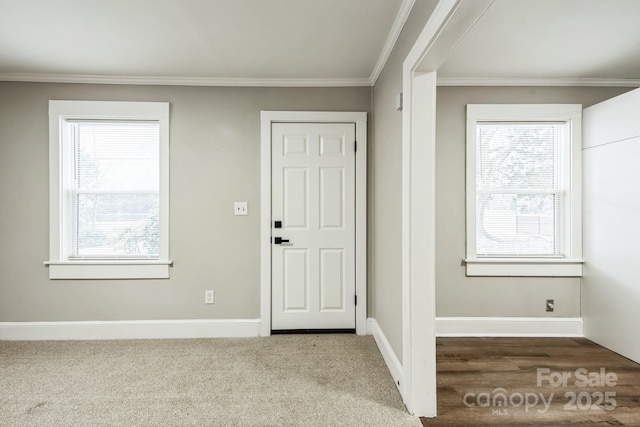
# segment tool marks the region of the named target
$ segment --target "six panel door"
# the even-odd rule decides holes
[[[273,123],[272,128],[272,330],[323,329],[355,329],[355,124],[331,123]]]

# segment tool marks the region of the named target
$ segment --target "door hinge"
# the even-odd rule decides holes
[[[354,302],[357,307],[357,305],[358,299],[356,294],[355,296],[354,294]]]
[[[357,152],[357,141],[354,141],[354,151]]]

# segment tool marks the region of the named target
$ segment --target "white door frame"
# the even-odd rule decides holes
[[[403,356],[403,382],[401,394],[409,412],[417,416],[433,417],[437,415],[435,332],[435,199],[436,95],[437,71],[450,53],[495,0],[440,0],[403,64],[403,92],[404,96],[402,150],[402,191],[403,195],[402,216]]]
[[[271,232],[272,228],[271,207],[271,131],[272,123],[278,122],[293,123],[354,123],[356,127],[357,150],[356,155],[356,181],[355,202],[356,206],[355,227],[356,236],[355,245],[356,256],[355,263],[357,305],[356,310],[356,334],[361,335],[366,335],[367,297],[367,112],[315,112],[293,111],[261,111],[261,244],[261,336],[269,336],[271,332]]]

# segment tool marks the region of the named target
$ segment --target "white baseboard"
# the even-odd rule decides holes
[[[71,321],[49,322],[0,322],[0,340],[12,340],[16,341],[35,340],[96,340],[119,339],[154,339],[187,338],[249,337],[255,337],[260,336],[260,327],[261,323],[259,319],[188,319],[184,320],[142,320],[120,321]]]
[[[582,318],[545,318],[523,317],[437,317],[436,322],[436,336],[441,337],[583,337]]]
[[[375,323],[377,327],[377,323],[374,318],[367,318],[366,325],[366,335],[373,335],[374,327],[374,323]]]
[[[403,372],[402,365],[383,332],[374,318],[367,318],[367,334],[373,335],[374,339],[390,372],[396,386],[400,389],[400,384],[402,384],[403,378]]]
[[[261,319],[187,319],[180,320],[91,321],[27,322],[0,322],[0,340],[78,340],[191,338],[244,337],[255,337],[260,336]],[[550,336],[583,337],[582,318],[474,317],[438,317],[436,321],[436,335],[443,337],[485,336],[540,337]],[[399,380],[402,375],[402,366],[375,319],[367,318],[367,335],[373,335],[394,379]]]

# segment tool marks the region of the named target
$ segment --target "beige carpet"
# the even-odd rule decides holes
[[[0,342],[0,426],[208,426],[338,426],[420,426],[419,420],[407,414],[392,379],[372,338],[337,334],[333,335],[283,335],[264,338],[234,339],[92,341],[56,342]]]

